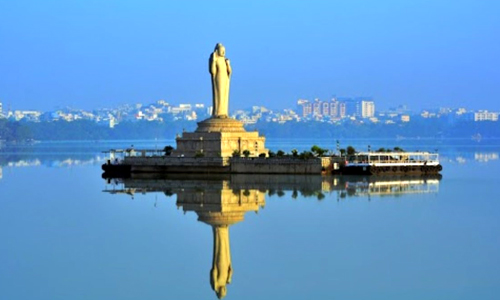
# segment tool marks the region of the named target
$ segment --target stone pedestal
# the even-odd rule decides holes
[[[243,128],[243,124],[235,119],[227,118],[210,118],[198,123],[198,127],[195,132],[184,132],[181,137],[176,138],[177,148],[173,151],[172,156],[196,157],[196,156],[213,157],[231,157],[234,151],[239,151],[242,156],[244,151],[247,150],[250,152],[250,157],[256,157],[263,153],[268,157],[268,149],[265,148],[265,137],[259,136],[259,132],[248,132]]]

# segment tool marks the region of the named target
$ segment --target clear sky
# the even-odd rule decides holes
[[[107,107],[125,103],[148,102],[164,99],[173,103],[192,102],[211,103],[211,93],[207,59],[218,41],[223,43],[233,68],[230,97],[230,109],[264,105],[272,108],[294,107],[297,98],[328,99],[334,96],[373,96],[379,108],[405,104],[414,109],[444,106],[500,110],[500,1],[423,0],[337,1],[235,1],[81,0],[66,1],[43,0],[0,0],[0,102],[18,109],[50,109],[63,106],[82,108]]]

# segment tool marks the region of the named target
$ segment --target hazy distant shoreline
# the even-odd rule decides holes
[[[338,125],[312,121],[308,122],[289,122],[282,124],[267,122],[261,122],[245,128],[250,131],[257,130],[268,139],[279,138],[297,139],[304,138],[321,138],[340,139],[365,138],[394,138],[398,139],[419,138],[455,138],[476,139],[500,138],[500,122],[465,122],[450,123],[436,119],[423,122],[416,121],[405,124],[354,124],[350,123]],[[0,139],[5,142],[33,140],[42,141],[64,141],[72,140],[76,141],[117,140],[140,140],[173,139],[184,131],[193,131],[196,127],[196,122],[189,121],[161,122],[123,122],[111,128],[97,124],[91,121],[82,120],[71,122],[0,122]]]

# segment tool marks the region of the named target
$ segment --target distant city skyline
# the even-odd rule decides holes
[[[1,3],[0,8],[0,64],[3,74],[0,78],[0,101],[5,112],[10,107],[18,109],[48,110],[67,106],[85,109],[114,107],[120,104],[155,101],[161,99],[174,103],[202,103],[208,106],[211,100],[207,56],[218,41],[224,43],[233,66],[230,111],[260,105],[274,109],[291,106],[298,99],[368,96],[376,100],[377,110],[404,104],[414,111],[434,107],[463,107],[500,111],[498,98],[500,77],[500,41],[497,37],[500,27],[500,3],[493,1],[418,1],[410,3],[395,0],[370,3],[366,1],[307,1],[271,1],[246,3],[190,1],[175,3],[159,3],[155,1],[46,1],[20,0]]]
[[[296,104],[275,109],[264,106],[254,106],[243,109],[230,110],[228,115],[241,121],[246,125],[255,124],[259,121],[272,122],[283,124],[287,122],[298,122],[319,121],[333,124],[348,123],[383,123],[387,124],[406,123],[410,122],[415,115],[427,119],[446,117],[448,121],[492,121],[497,122],[500,112],[485,108],[474,110],[463,107],[435,107],[430,109],[412,110],[405,105],[398,105],[392,108],[383,110],[377,108],[376,101],[369,97],[356,97],[350,98],[340,97],[329,99],[297,99]],[[213,108],[202,103],[172,103],[161,99],[153,102],[141,103],[133,103],[104,108],[93,108],[89,110],[72,107],[66,107],[48,111],[15,109],[2,112],[2,102],[0,102],[0,120],[39,122],[90,120],[99,123],[107,123],[111,129],[123,121],[138,121],[143,120],[160,122],[183,121],[197,121],[205,119],[212,114]]]

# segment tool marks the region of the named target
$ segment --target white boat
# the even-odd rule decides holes
[[[337,173],[346,174],[371,174],[375,175],[392,174],[435,174],[442,171],[442,166],[439,161],[439,154],[427,152],[360,152],[353,155],[347,155],[344,160],[339,166]]]

